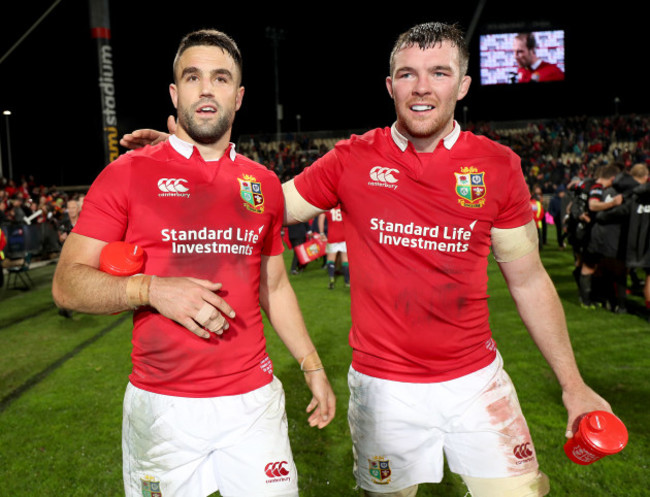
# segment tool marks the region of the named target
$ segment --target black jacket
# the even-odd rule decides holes
[[[615,235],[616,229],[611,228],[620,225],[620,241],[618,253],[625,261],[627,267],[634,268],[650,268],[650,183],[642,185],[638,185],[624,193],[624,202],[620,206],[600,212],[596,217],[596,225],[600,227],[601,234],[597,236],[602,239],[607,238],[602,232],[609,231],[610,242]],[[611,249],[612,245],[606,243],[597,246],[602,249],[607,246]]]
[[[650,182],[633,189],[629,204],[629,220],[626,257],[626,263],[628,267],[637,268],[650,268]]]
[[[596,213],[591,228],[590,237],[588,245],[588,251],[594,254],[598,254],[603,257],[624,261],[626,256],[626,243],[627,239],[626,234],[629,215],[627,206],[621,205]],[[617,190],[611,187],[604,190],[603,195],[607,200],[619,194]]]

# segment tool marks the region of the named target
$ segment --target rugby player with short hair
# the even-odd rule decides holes
[[[518,33],[513,40],[513,51],[518,67],[516,78],[518,83],[563,81],[565,76],[561,69],[555,64],[545,61],[538,57],[537,52],[537,42],[534,33]]]
[[[336,206],[323,213],[318,216],[318,224],[320,235],[326,238],[327,242],[326,249],[326,265],[329,279],[328,288],[333,290],[335,285],[336,263],[337,257],[340,257],[341,268],[344,276],[344,283],[346,287],[350,287],[349,268],[349,264],[347,256],[347,250],[341,211],[340,206]],[[325,227],[327,223],[327,233],[325,233]]]
[[[134,309],[132,369],[125,396],[122,440],[125,495],[206,496],[219,490],[223,496],[298,496],[297,475],[289,441],[283,390],[266,350],[260,304],[281,339],[300,364],[313,397],[307,408],[310,426],[325,427],[335,414],[335,397],[303,321],[283,264],[281,233],[284,206],[281,185],[274,173],[237,153],[230,141],[233,120],[243,98],[241,54],[233,40],[219,31],[203,30],[188,34],[182,41],[174,62],[174,82],[170,86],[170,95],[178,113],[177,133],[164,143],[122,156],[102,170],[87,195],[81,217],[65,243],[53,280],[53,296],[60,307],[91,313],[112,313]],[[142,274],[120,278],[98,271],[100,252],[109,242],[123,240],[142,247],[147,257]]]
[[[461,475],[474,497],[546,495],[549,481],[539,470],[530,433],[490,329],[487,296],[487,263],[492,250],[528,331],[559,380],[568,414],[567,437],[583,414],[596,409],[610,410],[610,405],[585,384],[576,366],[561,303],[539,257],[537,235],[519,157],[507,148],[484,137],[462,131],[454,118],[455,105],[469,92],[468,53],[462,32],[455,26],[429,22],[412,28],[398,38],[390,58],[390,73],[385,82],[396,109],[397,121],[391,126],[345,140],[284,186],[288,223],[306,219],[341,204],[352,282],[351,293],[352,325],[349,340],[354,352],[348,380],[351,392],[348,416],[353,437],[356,479],[365,496],[414,496],[419,483],[442,481],[444,453],[451,471]]]

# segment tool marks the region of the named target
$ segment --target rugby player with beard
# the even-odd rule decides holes
[[[218,491],[223,495],[298,496],[298,480],[288,436],[284,392],[266,350],[261,305],[277,333],[299,363],[313,397],[307,408],[309,425],[324,428],[335,414],[335,397],[303,321],[283,263],[281,234],[284,206],[281,185],[274,173],[237,153],[230,139],[233,120],[243,98],[241,53],[232,39],[219,31],[201,30],[183,38],[174,62],[174,83],[170,85],[171,100],[179,112],[176,133],[163,143],[121,156],[103,170],[88,191],[81,216],[64,245],[53,282],[53,297],[60,307],[88,313],[107,314],[134,309],[132,370],[125,394],[122,437],[125,495],[206,496]],[[122,240],[141,247],[146,255],[143,273],[125,278],[98,271],[101,250],[109,243]]]

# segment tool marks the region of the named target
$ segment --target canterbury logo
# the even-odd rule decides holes
[[[399,174],[399,171],[396,169],[386,167],[376,166],[371,169],[369,173],[372,180],[375,181],[393,184],[398,182],[398,178],[395,178],[394,174]]]
[[[276,462],[267,464],[264,471],[267,476],[272,478],[275,477],[287,476],[290,472],[284,468],[284,465],[288,464],[286,460],[281,462]]]
[[[519,459],[525,459],[530,457],[533,456],[533,452],[530,448],[530,442],[519,445],[517,446],[516,446],[513,451],[514,455]]]
[[[182,183],[187,183],[187,179],[161,178],[158,182],[158,187],[162,192],[169,193],[184,193],[190,190]]]

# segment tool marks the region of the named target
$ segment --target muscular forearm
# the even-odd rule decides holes
[[[553,284],[542,264],[537,250],[511,261],[500,263],[500,268],[504,276],[522,319],[529,333],[544,357],[554,372],[562,389],[562,398],[568,413],[566,436],[571,437],[581,416],[587,412],[599,409],[612,410],[608,403],[585,384],[578,369],[568,334],[563,308]]]
[[[221,283],[189,277],[167,277],[155,278],[151,275],[138,275],[126,277],[120,277],[109,275],[98,270],[101,251],[107,242],[72,233],[63,248],[53,281],[52,292],[55,301],[59,307],[94,314],[110,314],[132,309],[141,306],[150,305],[165,317],[177,322],[200,337],[209,338],[211,332],[221,334],[229,325],[224,316],[235,318],[234,310],[216,292],[221,289]]]
[[[130,309],[127,297],[126,286],[128,278],[112,276],[90,266],[78,263],[71,263],[58,266],[54,277],[52,290],[55,303],[62,308],[93,314],[110,314]]]
[[[611,412],[611,407],[608,402],[591,389],[583,380],[578,369],[570,341],[564,318],[564,313],[556,291],[548,275],[543,270],[543,274],[535,274],[528,289],[515,288],[511,290],[521,316],[531,336],[555,374],[562,389],[562,399],[568,413],[566,436],[571,437],[575,431],[581,416],[593,410],[606,410]]]
[[[126,288],[127,278],[116,277],[102,272],[98,269],[101,251],[106,246],[106,242],[77,234],[73,232],[68,237],[61,253],[53,279],[52,292],[55,303],[60,307],[85,313],[100,314],[107,314],[119,312],[128,309]]]
[[[553,283],[535,253],[527,256],[534,261],[531,265],[526,265],[523,271],[504,271],[504,275],[522,320],[533,340],[554,372],[562,388],[566,390],[578,386],[582,386],[583,382],[576,363],[567,328],[563,309]]]
[[[543,274],[537,275],[536,280],[529,288],[520,291],[514,290],[513,297],[517,305],[522,320],[533,340],[555,374],[563,390],[582,385],[583,381],[579,372],[575,359],[566,324],[564,311],[556,291],[548,275],[544,271]]]

